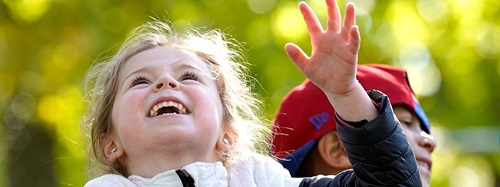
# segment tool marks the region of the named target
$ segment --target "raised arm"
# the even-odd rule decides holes
[[[360,45],[360,36],[358,28],[355,24],[355,6],[351,2],[347,6],[342,26],[340,12],[335,0],[326,0],[328,15],[326,30],[324,30],[314,12],[305,2],[300,2],[299,7],[307,26],[311,41],[312,50],[310,58],[297,45],[290,43],[285,46],[288,55],[302,73],[325,93],[335,110],[342,119],[337,118],[337,130],[353,166],[353,170],[347,170],[340,173],[334,178],[319,176],[303,180],[300,186],[310,187],[317,186],[338,186],[342,185],[357,186],[421,186],[418,169],[413,152],[393,112],[387,97],[378,91],[370,91],[370,97],[356,79],[356,75],[358,52]],[[378,108],[373,104],[371,97],[377,104]],[[362,121],[367,120],[359,123],[349,123]]]
[[[324,30],[316,15],[308,5],[304,2],[299,3],[299,7],[305,21],[311,40],[312,51],[310,57],[298,46],[292,43],[286,44],[285,49],[289,57],[303,74],[310,80],[325,92],[332,105],[334,106],[336,111],[342,119],[349,121],[373,120],[378,114],[373,104],[361,85],[356,79],[356,71],[358,52],[360,45],[360,36],[358,28],[355,24],[355,6],[351,3],[347,4],[343,27],[341,24],[341,18],[339,9],[335,0],[326,0],[328,14],[328,18],[326,30]]]

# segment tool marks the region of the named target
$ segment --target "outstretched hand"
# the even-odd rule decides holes
[[[361,85],[356,79],[356,74],[358,51],[360,47],[360,36],[358,28],[355,24],[355,6],[351,3],[347,4],[343,27],[341,24],[341,19],[340,12],[335,0],[326,0],[328,14],[327,29],[323,29],[317,17],[310,7],[304,2],[299,3],[299,7],[306,23],[311,40],[312,51],[310,58],[305,54],[301,48],[294,44],[290,43],[284,47],[289,57],[304,75],[317,86],[323,90],[336,111],[342,119],[350,121],[371,120],[377,116],[378,112]]]
[[[341,19],[340,12],[335,0],[326,0],[328,14],[328,18],[326,30],[323,29],[317,17],[310,7],[304,2],[299,3],[300,10],[304,18],[311,40],[311,44],[312,48],[311,57],[307,56],[300,47],[292,43],[286,44],[285,49],[289,57],[306,77],[324,91],[334,94],[344,94],[353,90],[357,84],[355,79],[358,50],[360,46],[360,36],[358,28],[355,24],[355,4],[349,3],[346,8],[345,18],[343,27],[341,24]]]

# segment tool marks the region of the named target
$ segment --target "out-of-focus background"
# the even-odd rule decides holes
[[[286,42],[295,42],[310,52],[309,38],[295,0],[157,0],[143,1],[121,0],[1,0],[0,5],[0,186],[82,186],[87,179],[85,146],[79,123],[85,104],[82,100],[82,79],[86,70],[96,59],[109,56],[114,53],[131,30],[152,17],[171,20],[177,27],[198,27],[219,28],[245,44],[247,60],[251,63],[251,73],[257,82],[254,89],[263,99],[267,119],[271,120],[282,98],[292,87],[301,83],[305,79],[285,54],[283,47]],[[487,187],[500,186],[500,155],[500,1],[494,0],[382,0],[356,0],[357,18],[362,37],[359,64],[380,63],[395,65],[409,70],[411,84],[433,125],[432,134],[438,139],[438,146],[433,156],[432,187]],[[309,0],[308,2],[322,19],[324,25],[326,16],[324,0]],[[339,1],[343,10],[347,1]]]

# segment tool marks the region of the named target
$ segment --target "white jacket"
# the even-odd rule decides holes
[[[223,187],[225,186],[240,187],[298,187],[302,178],[292,178],[289,173],[281,164],[269,157],[257,154],[254,154],[239,162],[226,169],[221,162],[209,163],[196,162],[188,165],[182,168],[189,173],[194,180],[195,186],[200,187]],[[170,170],[159,174],[151,178],[144,178],[139,176],[133,175],[126,178],[121,175],[113,174],[107,174],[94,179],[86,183],[84,187],[121,187],[126,186],[149,187],[182,186],[182,181],[174,170]]]

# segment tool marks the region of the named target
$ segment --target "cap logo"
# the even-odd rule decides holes
[[[331,115],[327,112],[322,112],[324,113],[317,114],[310,117],[309,120],[313,125],[316,129],[317,130],[319,131],[321,128],[327,121],[330,116]]]

